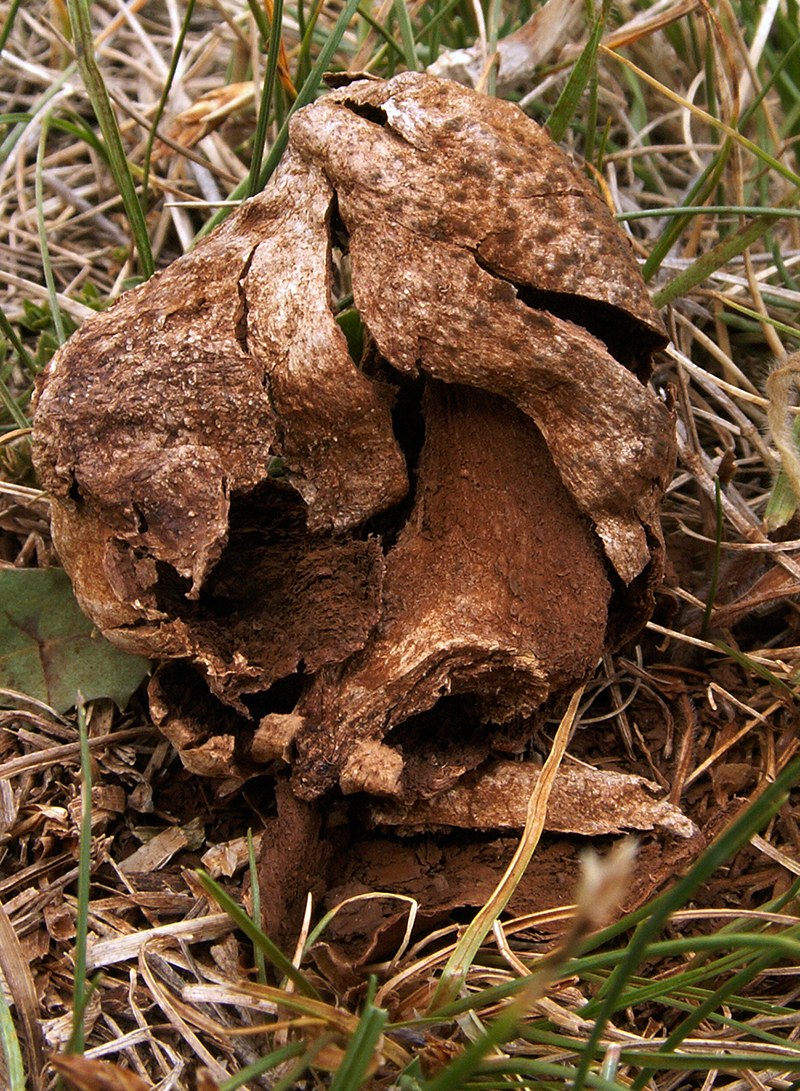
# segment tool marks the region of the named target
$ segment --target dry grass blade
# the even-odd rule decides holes
[[[0,905],[0,969],[21,1022],[23,1034],[23,1043],[27,1059],[32,1091],[37,1091],[42,1086],[40,1078],[44,1061],[42,1033],[39,1018],[39,1007],[33,978],[28,961],[24,954],[17,936],[2,905]]]
[[[492,895],[467,928],[444,969],[430,1002],[429,1011],[433,1012],[447,1005],[457,996],[478,950],[511,897],[537,846],[543,830],[550,793],[558,770],[575,726],[575,720],[585,688],[581,686],[573,695],[559,725],[550,752],[528,803],[526,824],[517,849]]]

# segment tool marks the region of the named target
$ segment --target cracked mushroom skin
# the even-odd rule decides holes
[[[605,204],[546,135],[515,106],[426,75],[408,72],[389,81],[358,79],[293,115],[287,150],[271,182],[190,253],[80,327],[39,379],[33,450],[41,481],[52,497],[54,541],[83,608],[111,641],[133,652],[184,664],[206,696],[207,722],[195,730],[195,746],[227,757],[193,765],[217,776],[259,767],[249,748],[292,765],[294,792],[311,799],[332,786],[400,798],[431,797],[497,750],[519,748],[531,734],[531,718],[551,696],[583,681],[603,653],[636,633],[648,618],[664,555],[657,508],[674,466],[674,420],[647,383],[653,353],[667,342],[628,245]],[[354,361],[335,315],[331,286],[335,250],[349,251],[354,304],[364,328],[364,354]],[[236,739],[214,738],[215,701],[236,715]],[[292,714],[292,734],[270,742],[271,725]],[[194,745],[185,717],[179,733],[185,761]],[[171,714],[159,697],[161,728],[169,735]]]

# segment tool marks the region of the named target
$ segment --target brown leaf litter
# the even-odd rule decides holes
[[[650,615],[665,561],[658,507],[675,459],[673,412],[647,386],[652,354],[667,342],[627,243],[602,200],[540,129],[516,107],[429,76],[407,73],[388,81],[358,79],[293,115],[287,151],[268,189],[246,203],[192,252],[82,325],[39,382],[34,441],[37,469],[52,498],[52,536],[83,608],[114,644],[163,661],[150,686],[151,714],[192,772],[227,780],[227,791],[261,772],[278,778],[278,827],[264,833],[262,875],[286,943],[309,887],[325,897],[323,858],[347,845],[359,882],[393,888],[380,867],[404,849],[395,833],[419,833],[433,855],[441,827],[470,830],[456,866],[478,892],[482,830],[515,829],[537,771],[507,755],[523,756],[554,700],[589,677],[601,656],[637,634]],[[601,829],[658,828],[658,838],[693,840],[697,831],[673,807],[645,802],[649,786],[576,766],[564,774],[563,791],[634,795]],[[359,359],[351,359],[332,298],[333,275],[350,283],[365,342]],[[427,868],[405,863],[400,881],[429,897]]]

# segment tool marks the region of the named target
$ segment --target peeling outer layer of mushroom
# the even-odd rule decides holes
[[[36,465],[52,500],[54,541],[84,610],[115,645],[163,661],[151,684],[152,713],[191,771],[240,778],[265,769],[291,772],[294,795],[311,801],[332,787],[399,800],[430,799],[492,756],[524,749],[543,705],[588,678],[602,654],[635,635],[648,619],[664,556],[657,508],[674,466],[674,422],[670,409],[647,384],[653,353],[667,342],[628,244],[603,201],[543,132],[516,107],[433,77],[409,72],[387,81],[357,78],[293,115],[287,152],[266,191],[246,202],[193,251],[80,327],[40,378],[34,436]],[[348,263],[364,350],[354,359],[336,316],[331,277]]]

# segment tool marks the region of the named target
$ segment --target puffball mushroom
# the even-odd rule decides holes
[[[432,797],[493,752],[523,747],[540,707],[589,676],[602,653],[634,635],[648,619],[664,559],[658,505],[674,468],[674,422],[669,408],[647,385],[653,353],[667,342],[629,246],[606,205],[541,129],[516,106],[427,75],[407,72],[388,81],[358,78],[293,115],[287,151],[266,190],[245,203],[194,250],[81,326],[40,377],[34,433],[35,464],[52,499],[53,540],[83,609],[115,645],[166,662],[151,688],[154,714],[192,769],[220,776],[288,762],[295,794],[311,799],[333,786],[403,799]],[[363,354],[352,359],[331,296],[336,252],[348,253],[354,305],[363,328]],[[184,684],[196,693],[191,702],[175,695]]]

